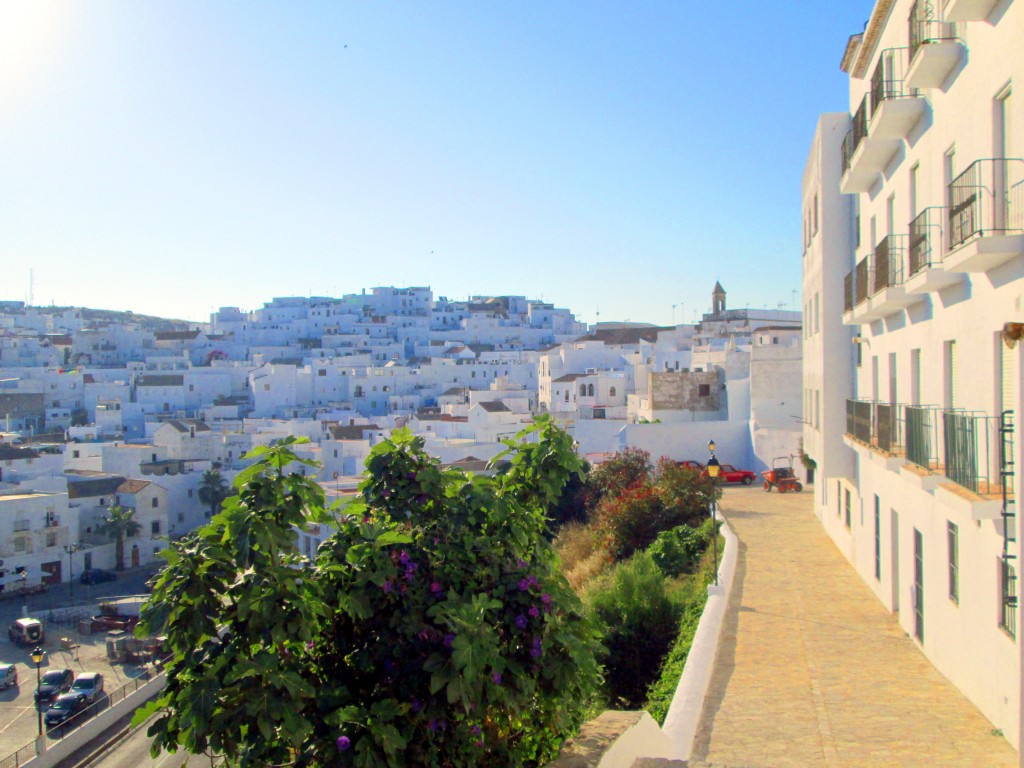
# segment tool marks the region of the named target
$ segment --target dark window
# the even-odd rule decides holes
[[[881,542],[880,519],[880,500],[877,494],[874,498],[874,552],[875,562],[874,571],[876,580],[881,580]]]
[[[959,604],[959,564],[958,529],[957,525],[947,521],[948,566],[949,598],[955,603]]]
[[[710,396],[710,384],[698,384],[698,396],[702,397],[706,397]]]

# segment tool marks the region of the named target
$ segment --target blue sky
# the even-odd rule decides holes
[[[202,320],[218,305],[254,308],[276,295],[340,295],[379,285],[432,285],[435,295],[524,294],[571,308],[585,322],[628,319],[669,325],[708,310],[715,279],[727,289],[729,307],[800,307],[800,180],[818,113],[846,109],[846,81],[838,66],[848,36],[862,29],[872,7],[866,0],[823,5],[806,2],[443,2],[213,2],[0,0],[0,298],[25,300],[32,268],[35,304],[75,304]]]

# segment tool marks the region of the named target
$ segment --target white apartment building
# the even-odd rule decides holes
[[[1024,101],[1013,89],[1024,80],[1024,6],[1012,0],[877,0],[865,30],[851,38],[841,61],[849,80],[850,113],[820,117],[803,178],[804,244],[804,449],[816,466],[815,509],[830,536],[931,662],[977,705],[1018,750],[1022,739],[1022,670],[1017,598],[1021,527],[1015,500],[1021,492],[1021,352],[1016,343],[1024,314]]]

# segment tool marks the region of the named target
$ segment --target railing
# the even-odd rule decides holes
[[[876,247],[874,257],[874,269],[873,294],[894,286],[902,285],[904,278],[904,268],[905,236],[897,235],[889,235],[881,240]]]
[[[912,276],[941,262],[943,255],[943,242],[942,223],[946,215],[944,208],[936,207],[930,207],[925,209],[910,223],[909,230],[908,263],[909,275]]]
[[[865,400],[847,399],[847,419],[846,434],[869,446],[876,447],[885,453],[901,453],[903,448],[903,412],[904,408],[903,404],[885,403]]]
[[[912,6],[908,21],[909,25],[909,60],[912,62],[921,47],[933,41],[952,40],[957,38],[956,25],[952,23],[942,21],[941,14],[936,0],[915,0]]]
[[[33,741],[0,761],[0,768],[17,768],[36,758],[36,743]]]
[[[913,93],[906,90],[904,84],[908,48],[893,48],[882,50],[871,79],[870,106],[872,120],[876,116],[881,104],[886,100],[915,96],[917,92]]]
[[[854,274],[851,272],[844,277],[844,311],[848,312],[852,311],[854,304]]]
[[[995,158],[976,161],[948,185],[950,249],[955,248],[975,236],[1024,232],[1024,158]]]
[[[907,461],[929,471],[941,469],[938,460],[941,445],[938,414],[941,410],[934,406],[914,406],[906,405],[904,409],[904,431]]]
[[[945,473],[949,479],[977,494],[986,495],[1001,492],[1001,450],[1000,417],[946,410],[943,414]]]
[[[899,453],[904,449],[903,434],[904,408],[903,404],[881,403],[875,403],[875,438],[878,448],[887,453]]]
[[[847,398],[846,404],[847,424],[846,433],[855,439],[866,444],[871,444],[873,402]]]
[[[869,278],[869,258],[865,257],[856,265],[855,290],[855,304],[858,305],[867,300],[868,296]]]
[[[841,150],[842,167],[841,171],[843,175],[850,169],[853,156],[863,139],[868,135],[868,124],[867,113],[869,106],[868,96],[864,96],[852,119],[852,126],[844,138]]]

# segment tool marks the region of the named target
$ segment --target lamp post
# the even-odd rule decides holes
[[[81,548],[81,543],[71,543],[63,546],[63,550],[69,555],[69,581],[70,599],[73,599],[73,554]]]
[[[36,704],[38,723],[38,734],[41,738],[43,734],[42,719],[42,711],[40,698],[41,680],[41,675],[40,670],[41,664],[44,658],[44,651],[38,646],[31,652],[31,660],[35,663],[37,672],[37,681]]]
[[[716,518],[717,496],[717,479],[719,475],[720,467],[719,462],[715,456],[715,442],[711,439],[708,444],[708,448],[711,455],[707,465],[707,472],[712,481],[712,500],[711,505],[712,527],[712,538],[714,557],[714,585],[718,586],[717,545],[717,522]]]

